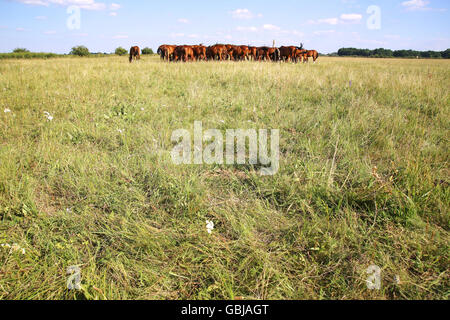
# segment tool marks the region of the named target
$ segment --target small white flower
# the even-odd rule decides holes
[[[54,118],[49,112],[45,111],[44,110],[44,114],[48,121],[52,121]]]
[[[72,209],[70,208],[66,208],[66,212],[69,213],[73,212],[72,211]]]
[[[225,121],[223,120],[218,121],[223,124],[225,124]]]
[[[145,109],[143,108],[141,108],[141,111],[145,111]]]
[[[122,129],[117,129],[117,131],[121,134],[123,134],[124,130]]]
[[[12,111],[8,108],[5,108],[4,111],[4,113],[9,113]]]
[[[189,105],[188,104],[187,108],[190,109],[193,107]]]
[[[211,234],[212,234],[212,232],[214,229],[214,223],[212,221],[206,220],[206,228],[208,233]]]
[[[401,280],[399,275],[395,275],[394,278],[394,282],[396,285],[400,285],[401,284]]]
[[[25,249],[23,247],[22,249],[22,253],[24,256],[25,252]]]

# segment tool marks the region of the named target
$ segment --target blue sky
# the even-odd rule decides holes
[[[264,45],[272,45],[272,40],[276,40],[278,45],[297,45],[304,42],[306,48],[326,53],[335,52],[341,47],[378,48],[430,50],[444,50],[450,47],[450,0],[322,0],[318,1],[294,0],[275,1],[271,0],[183,1],[174,0],[170,2],[149,0],[0,0],[0,52],[9,52],[19,46],[35,51],[66,53],[75,45],[85,45],[93,52],[112,52],[118,45],[127,48],[133,45],[156,48],[161,44],[207,44],[222,43]],[[80,28],[76,29],[76,20],[67,11],[73,4],[80,8]],[[369,6],[376,6],[374,11],[368,11]]]

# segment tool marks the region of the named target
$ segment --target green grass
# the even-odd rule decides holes
[[[125,57],[114,57],[96,59],[6,60],[0,64],[0,243],[16,244],[25,249],[25,254],[0,246],[0,299],[237,299],[449,299],[449,104],[450,61],[335,58],[321,58],[319,64],[302,65],[246,62],[167,64],[152,56],[130,65]],[[172,131],[182,128],[192,129],[195,120],[202,121],[205,129],[249,128],[280,129],[280,172],[274,177],[261,177],[249,166],[175,166],[170,159]],[[82,291],[70,292],[66,289],[66,267],[79,264],[82,274]],[[369,265],[379,265],[382,270],[382,289],[369,291],[365,282]],[[206,231],[206,219],[217,225],[211,236]],[[55,118],[47,122],[44,110]]]

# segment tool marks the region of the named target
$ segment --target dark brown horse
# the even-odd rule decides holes
[[[274,48],[268,47],[261,47],[257,48],[257,60],[260,61],[264,60],[265,61],[272,61],[276,62],[280,60],[280,49],[279,49],[275,47]]]
[[[132,63],[133,59],[138,60],[140,60],[141,51],[139,47],[137,46],[133,46],[132,48],[131,46],[129,58],[129,62]]]
[[[194,55],[194,51],[192,47],[190,46],[184,45],[182,46],[178,46],[175,48],[174,55],[174,61],[181,61],[185,62],[192,61],[195,59]]]

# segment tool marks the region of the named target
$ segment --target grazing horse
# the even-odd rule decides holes
[[[159,47],[157,52],[160,56],[162,60],[169,61],[173,61],[173,56],[176,46],[172,45],[163,45]]]
[[[293,58],[293,62],[297,63],[299,62],[301,63],[305,58],[305,56],[307,52],[308,51],[303,49],[297,48],[294,52]]]
[[[257,56],[258,48],[256,47],[248,47],[249,49],[249,57],[254,61],[258,60],[257,59]]]
[[[140,60],[140,56],[141,52],[139,47],[137,46],[133,46],[132,48],[131,46],[129,58],[129,62],[132,63],[133,59],[138,60]]]
[[[233,45],[227,44],[226,46],[225,44],[226,52],[227,55],[226,60],[228,60],[229,59],[234,61],[235,59],[235,51],[237,47]]]
[[[242,45],[241,47],[240,45],[240,50],[241,50],[239,58],[241,61],[245,61],[250,59],[250,48],[248,46]]]
[[[315,50],[305,50],[306,52],[304,54],[303,58],[305,63],[307,63],[309,62],[309,58],[312,57],[314,62],[315,63],[318,58],[319,55],[317,51]]]
[[[207,50],[207,55],[208,59],[212,60],[216,60],[217,59],[220,61],[222,61],[226,59],[228,53],[227,49],[225,45],[217,44],[216,45],[208,47]]]
[[[276,48],[264,47],[261,47],[257,48],[257,60],[259,61],[263,60],[268,61],[272,61],[276,62],[279,61],[281,52],[280,53],[280,49]]]
[[[174,55],[174,60],[177,61],[181,61],[185,62],[192,61],[195,59],[194,55],[194,51],[192,47],[190,46],[185,45],[183,46],[178,46],[175,48]]]
[[[196,45],[192,46],[192,47],[194,54],[194,58],[196,61],[201,60],[207,61],[207,53],[206,55],[207,48],[201,44],[202,45]]]
[[[294,60],[295,52],[297,49],[296,47],[292,46],[287,47],[283,46],[284,47],[280,47],[280,52],[281,60],[283,60],[285,62],[289,62]]]

